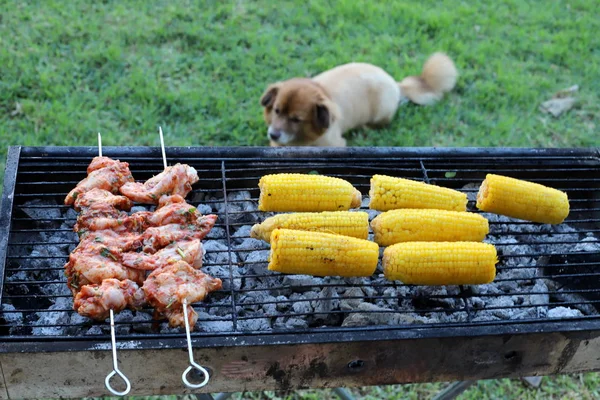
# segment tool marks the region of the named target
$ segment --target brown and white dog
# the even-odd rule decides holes
[[[407,99],[419,105],[430,105],[441,99],[445,93],[453,89],[457,79],[458,73],[452,60],[444,53],[435,53],[425,62],[421,76],[409,76],[399,83],[381,68],[367,63],[351,63],[339,66],[311,78],[296,78],[271,84],[266,90],[260,101],[264,109],[264,118],[268,126],[268,135],[271,146],[346,146],[346,141],[342,136],[346,131],[363,126],[378,127],[388,124],[392,119],[400,103]]]

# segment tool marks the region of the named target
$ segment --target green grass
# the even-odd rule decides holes
[[[351,60],[372,62],[381,66],[398,79],[418,72],[427,56],[438,49],[448,52],[455,60],[461,73],[457,89],[441,103],[430,108],[403,106],[390,128],[375,132],[362,130],[349,134],[349,146],[522,146],[545,147],[593,146],[599,145],[600,25],[595,0],[554,1],[543,4],[522,0],[466,2],[429,0],[417,2],[354,0],[322,1],[96,1],[0,1],[0,159],[3,164],[7,145],[95,145],[97,131],[103,132],[105,145],[157,145],[156,125],[163,125],[168,145],[268,145],[258,100],[267,83],[295,76],[307,76]],[[556,91],[577,83],[581,88],[577,108],[558,120],[539,112],[538,106]]]
[[[450,53],[462,73],[455,91],[435,107],[425,108],[408,105],[400,109],[392,125],[380,131],[361,130],[348,134],[350,146],[479,146],[582,147],[599,146],[600,92],[600,21],[595,0],[539,2],[531,1],[421,1],[417,2],[356,0],[320,1],[95,1],[0,1],[0,179],[1,183],[7,145],[96,145],[96,131],[102,131],[105,145],[158,145],[157,126],[162,124],[168,145],[268,145],[258,100],[267,83],[295,76],[309,76],[347,61],[365,61],[380,65],[399,80],[408,75],[418,73],[427,56],[438,49]],[[507,398],[598,398],[599,374],[545,378],[541,389],[528,389],[515,380],[482,381],[462,395],[462,399]],[[538,111],[539,104],[557,91],[574,84],[581,85],[577,107],[557,120]],[[354,392],[368,398],[428,398],[443,385],[429,384],[360,389]],[[306,391],[299,399],[327,398],[329,391]]]

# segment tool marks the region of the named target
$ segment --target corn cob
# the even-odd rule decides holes
[[[482,241],[489,232],[489,225],[487,219],[477,214],[472,213],[442,210],[408,209],[386,211],[372,220],[371,225],[375,236],[373,240],[382,246],[388,246],[400,242],[423,241],[437,241],[441,242],[448,241]]]
[[[283,229],[274,229],[271,235],[271,249],[268,270],[291,274],[305,274],[317,276],[339,276],[348,277],[369,276],[373,274],[377,266],[379,251],[377,243],[351,237],[320,232],[313,232]]]
[[[384,276],[390,280],[399,280],[406,284],[439,285],[482,284],[492,282],[496,273],[497,253],[495,248],[492,244],[473,242],[409,242],[405,243],[399,243],[386,248],[383,257]]]
[[[367,240],[369,228],[368,213],[364,212],[336,211],[330,212],[329,211],[318,213],[302,213],[280,214],[268,218],[260,224],[255,224],[251,230],[251,237],[269,242],[271,233],[275,229],[282,228],[307,231],[314,231],[330,233],[354,237]]]
[[[477,201],[476,205],[480,210],[529,221],[541,223],[556,224],[562,223],[569,213],[569,203],[567,194],[561,191],[538,184],[521,180],[493,174],[488,174],[483,182],[477,195]]]
[[[309,212],[324,211],[340,211],[361,206],[362,194],[348,182],[338,178],[319,175],[297,174],[274,174],[264,176],[259,180],[260,195],[258,208],[262,211],[305,211]]]
[[[464,193],[451,189],[401,178],[397,178],[383,175],[374,175],[371,179],[371,185],[369,194],[370,198],[369,208],[382,211],[404,208],[433,209],[437,209],[459,211],[466,211],[467,197]]]

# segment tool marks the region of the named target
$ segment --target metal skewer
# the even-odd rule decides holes
[[[210,376],[208,370],[195,362],[194,360],[190,329],[187,311],[187,299],[184,298],[182,304],[183,312],[183,316],[185,323],[186,335],[189,360],[189,365],[182,374],[182,381],[188,388],[197,389],[203,387],[209,382]],[[198,384],[194,384],[189,381],[187,376],[194,369],[203,374],[204,378],[202,382]],[[162,129],[159,125],[159,132],[164,168],[167,169],[167,162]]]
[[[117,396],[123,396],[129,393],[131,386],[130,382],[126,376],[120,371],[118,367],[118,363],[116,347],[115,331],[114,320],[114,313],[112,309],[110,309],[110,319],[111,339],[113,362],[113,370],[106,376],[105,381],[105,385],[108,390],[113,394]],[[111,386],[110,381],[114,375],[119,375],[126,385],[126,389],[123,391],[117,391]],[[98,132],[98,148],[99,156],[102,157],[102,141],[100,132]]]
[[[106,376],[105,381],[105,385],[109,391],[113,394],[117,396],[123,396],[129,393],[131,386],[130,382],[126,376],[119,370],[118,365],[117,356],[115,335],[114,320],[113,310],[111,308],[110,311],[111,341],[112,345],[113,365],[113,370]],[[119,375],[126,385],[126,389],[123,391],[117,391],[111,386],[110,381],[114,375]]]
[[[184,298],[183,303],[183,310],[186,332],[187,343],[189,359],[190,364],[182,374],[182,380],[188,388],[196,389],[205,386],[208,382],[210,378],[209,373],[206,369],[198,364],[194,361],[192,344],[191,339],[189,323],[187,312],[187,299]],[[201,383],[197,384],[193,384],[188,381],[187,375],[194,369],[195,369],[202,373],[204,377],[204,379]]]

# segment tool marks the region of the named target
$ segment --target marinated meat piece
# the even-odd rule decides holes
[[[92,238],[86,237],[70,255],[69,260],[65,266],[65,273],[67,277],[67,284],[74,295],[83,285],[92,284],[101,284],[104,279],[114,278],[120,280],[129,279],[141,285],[145,277],[145,271],[133,269],[123,266],[120,262],[121,253],[120,248],[110,247],[103,243]]]
[[[91,207],[92,205],[96,205],[100,203],[106,206],[110,206],[120,210],[129,211],[134,203],[125,196],[119,195],[115,195],[105,189],[94,188],[84,193],[80,194],[74,202],[74,206],[77,211]]]
[[[155,307],[157,315],[163,315],[168,318],[170,326],[175,327],[184,325],[182,305],[184,299],[187,299],[188,310],[192,309],[192,313],[188,311],[188,318],[192,330],[196,322],[195,313],[191,307],[192,303],[204,300],[208,293],[222,288],[222,281],[205,274],[199,270],[194,269],[187,263],[183,261],[179,261],[155,270],[148,276],[142,288],[145,294],[149,304]]]
[[[128,168],[129,164],[125,162],[120,162],[119,160],[115,160],[105,156],[95,156],[87,167],[87,173],[89,174],[93,171],[104,168],[115,166],[119,166],[119,164],[125,164]]]
[[[128,252],[122,254],[122,264],[127,267],[144,270],[154,270],[163,266],[182,260],[188,263],[198,270],[202,265],[202,258],[204,254],[203,248],[199,239],[180,242],[175,242],[160,250],[153,254],[141,252]]]
[[[123,252],[141,251],[143,244],[141,234],[133,232],[121,232],[110,230],[100,230],[98,231],[86,231],[80,235],[80,243],[73,251],[73,253],[88,251],[87,247],[91,241],[91,243],[104,245],[116,257],[120,257]]]
[[[119,188],[127,182],[134,182],[133,178],[126,162],[115,161],[113,164],[105,160],[101,160],[97,162],[93,161],[88,169],[92,168],[101,167],[96,169],[92,169],[86,178],[79,182],[77,186],[67,195],[64,201],[64,205],[73,205],[78,196],[92,189],[97,188],[106,190],[112,193],[118,193]]]
[[[196,170],[192,166],[177,163],[176,165],[168,167],[161,173],[151,178],[144,183],[134,182],[130,182],[123,185],[120,189],[121,193],[136,202],[148,204],[158,204],[160,197],[164,195],[173,195],[177,194],[184,197],[191,191],[191,186],[199,180]]]
[[[215,224],[217,216],[212,214],[198,218],[195,223],[186,225],[174,224],[170,224],[157,227],[149,227],[143,234],[143,250],[149,253],[153,253],[175,241],[195,239],[201,239],[205,237]]]
[[[130,280],[120,280],[112,279],[104,279],[101,284],[84,285],[74,298],[74,308],[80,315],[97,320],[103,321],[108,318],[110,309],[115,312],[119,312],[128,307],[132,309],[140,309],[146,302],[144,292],[136,283]]]
[[[129,215],[123,212],[118,212],[107,215],[103,215],[94,208],[100,206],[100,202],[92,208],[86,210],[79,214],[74,230],[77,232],[81,231],[82,229],[91,231],[104,230],[113,230],[117,232],[128,232],[141,233],[148,226],[147,219],[153,214],[150,212],[139,212]],[[99,214],[91,216],[90,213]]]
[[[172,196],[164,196],[159,199],[159,207],[148,218],[148,222],[150,226],[160,226],[170,224],[195,224],[202,215],[195,207],[185,202],[185,200],[179,195],[174,195]]]

